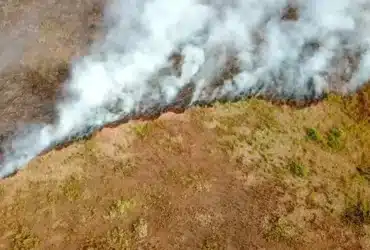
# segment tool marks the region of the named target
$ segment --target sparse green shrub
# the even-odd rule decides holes
[[[141,137],[139,138],[144,138],[149,132],[150,128],[148,124],[149,123],[144,123],[142,124],[136,124],[138,125],[134,126],[134,130],[137,136]]]
[[[357,200],[348,202],[346,208],[344,212],[344,220],[355,225],[370,224],[370,201],[366,199],[360,195],[359,194]]]
[[[337,138],[341,137],[342,133],[342,131],[337,128],[332,128],[329,133],[333,136]]]
[[[329,132],[328,134],[327,141],[328,146],[333,149],[337,150],[341,148],[342,144],[340,138],[341,140],[342,133],[339,129],[335,128],[332,128]]]
[[[295,176],[300,177],[306,177],[308,174],[308,168],[306,167],[301,163],[294,161],[292,161],[289,165],[289,169],[291,173]]]
[[[318,131],[314,128],[307,128],[306,131],[306,138],[313,141],[321,141],[321,136]]]
[[[356,169],[360,176],[361,176],[367,180],[370,181],[370,167],[356,167]]]
[[[327,93],[325,97],[324,98],[331,104],[342,104],[343,102],[343,97],[339,95],[331,93]]]

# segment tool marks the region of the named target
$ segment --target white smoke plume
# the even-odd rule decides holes
[[[65,141],[90,133],[95,129],[112,122],[132,116],[154,112],[175,104],[184,89],[190,88],[190,99],[177,105],[188,106],[198,103],[205,103],[220,99],[251,95],[268,95],[277,98],[311,99],[318,98],[327,91],[338,91],[349,92],[357,89],[369,78],[370,54],[370,3],[365,0],[299,0],[293,1],[279,0],[118,0],[107,6],[105,16],[106,36],[92,46],[90,54],[74,62],[70,77],[65,84],[66,98],[55,106],[58,118],[55,123],[34,127],[13,139],[12,148],[5,151],[5,160],[0,167],[0,176],[4,177],[25,166],[27,162],[45,150]],[[282,18],[288,6],[297,10],[297,18]]]

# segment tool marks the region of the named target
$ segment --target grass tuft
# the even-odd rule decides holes
[[[108,231],[98,238],[88,238],[81,248],[79,249],[87,250],[114,249],[131,249],[132,241],[132,234],[127,230],[118,227],[114,227],[114,228]]]
[[[80,198],[82,194],[82,185],[80,180],[74,176],[72,176],[64,182],[62,186],[62,190],[64,195],[71,201],[74,201]]]
[[[343,144],[341,140],[342,136],[342,131],[337,128],[332,128],[329,132],[327,138],[327,145],[331,148],[335,150],[338,150],[342,148]]]
[[[303,165],[302,163],[295,161],[291,161],[291,163],[289,165],[289,169],[292,174],[293,175],[302,178],[307,176],[309,172],[308,168]]]
[[[202,243],[201,248],[201,250],[207,250],[220,249],[224,249],[223,243],[224,241],[221,236],[214,234],[206,237],[205,238]]]
[[[276,241],[281,242],[279,241],[284,241],[288,243],[291,242],[296,241],[299,236],[299,231],[297,227],[295,225],[288,221],[283,218],[274,218],[271,222],[270,228],[269,228],[265,234],[265,238],[269,240]]]
[[[29,230],[23,227],[19,227],[15,235],[13,235],[12,240],[12,249],[17,250],[29,250],[36,249],[40,242],[38,237],[29,232]]]
[[[307,128],[306,131],[306,138],[313,141],[321,141],[322,138],[320,134],[317,130],[318,129],[312,128]]]
[[[141,138],[145,138],[150,132],[150,127],[148,122],[143,122],[145,123],[138,124],[134,126],[134,131],[137,136]]]
[[[130,200],[118,200],[114,202],[111,206],[109,210],[109,218],[112,219],[120,217],[125,217],[130,212],[137,206],[137,202],[133,199],[128,199]]]
[[[146,221],[142,218],[140,218],[132,224],[133,231],[139,239],[141,239],[147,237],[148,233],[148,225]]]
[[[346,222],[356,225],[370,224],[370,201],[359,194],[356,200],[352,200],[348,202],[343,216]]]

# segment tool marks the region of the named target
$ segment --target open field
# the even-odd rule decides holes
[[[253,99],[232,103],[219,103],[210,108],[192,108],[178,115],[168,113],[153,121],[131,122],[112,129],[106,128],[89,140],[77,142],[59,151],[53,151],[32,161],[26,168],[15,176],[1,181],[1,213],[0,240],[2,249],[310,249],[368,249],[370,245],[370,158],[369,87],[361,93],[349,98],[331,95],[324,101],[314,106],[302,109],[273,105],[266,101]]]
[[[112,128],[105,128],[90,139],[76,142],[60,150],[53,150],[31,161],[26,168],[14,176],[0,181],[0,249],[230,249],[370,249],[370,85],[349,98],[330,95],[316,105],[300,108],[252,98],[232,103],[216,103],[210,107],[193,107],[181,114],[166,113],[157,119],[149,121],[135,121]],[[77,56],[85,53],[88,45],[94,37],[101,18],[100,7],[103,1],[85,0],[74,1],[70,0],[58,1],[7,0],[1,3],[0,16],[1,23],[0,56],[0,142],[15,130],[16,122],[46,122],[54,119],[52,105],[60,95],[61,84],[67,76],[70,62]],[[287,13],[286,19],[295,19],[295,13]]]

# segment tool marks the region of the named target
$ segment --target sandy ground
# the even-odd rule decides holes
[[[133,122],[116,127],[104,129],[89,140],[77,142],[61,150],[55,150],[35,159],[22,171],[10,178],[0,181],[0,249],[226,249],[370,249],[370,105],[370,88],[348,99],[332,95],[317,105],[302,109],[274,105],[265,101],[253,99],[231,103],[216,104],[210,108],[193,108],[180,115],[168,113],[153,121]],[[4,1],[0,14],[2,25],[2,34],[14,34],[16,43],[10,43],[4,35],[0,44],[6,62],[1,65],[0,95],[1,130],[5,134],[14,129],[15,121],[47,121],[52,119],[52,103],[58,95],[58,89],[68,73],[68,65],[73,56],[84,53],[100,14],[93,2],[63,1],[46,3],[39,1]],[[25,53],[18,53],[21,47]]]

